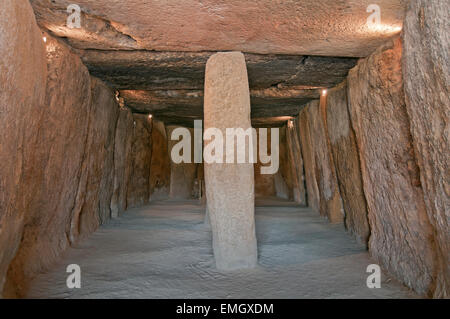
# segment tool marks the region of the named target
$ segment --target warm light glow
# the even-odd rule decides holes
[[[398,26],[386,24],[377,24],[369,27],[372,32],[375,32],[385,34],[394,34],[398,33],[402,30],[402,26]]]
[[[327,89],[323,89],[325,90],[322,90],[322,96],[326,96],[327,94]]]
[[[47,41],[47,37],[44,36],[43,39],[44,43],[48,42]]]
[[[152,119],[152,115],[150,113],[148,116],[149,119]]]
[[[293,127],[293,122],[294,121],[290,120],[288,122],[288,127],[291,128]]]
[[[371,36],[393,36],[400,33],[401,32],[403,28],[401,24],[376,23],[376,24],[367,25],[363,28],[359,29],[362,34],[371,34]]]

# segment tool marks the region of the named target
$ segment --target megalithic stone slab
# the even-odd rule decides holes
[[[226,163],[225,157],[222,163],[205,163],[205,177],[207,202],[213,237],[213,247],[217,268],[224,270],[230,270],[254,267],[257,263],[257,245],[255,231],[254,204],[254,171],[252,163],[236,163]],[[226,128],[241,128],[245,130],[251,128],[250,111],[250,98],[247,71],[244,55],[239,52],[216,53],[207,61],[205,80],[204,120],[205,131],[209,128],[216,128],[220,130],[225,140]],[[212,141],[205,141],[206,146]]]

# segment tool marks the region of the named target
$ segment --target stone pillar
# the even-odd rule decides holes
[[[255,230],[254,207],[254,175],[253,164],[249,162],[238,164],[236,160],[232,163],[226,163],[225,157],[222,163],[205,163],[205,177],[207,202],[213,237],[213,247],[217,268],[224,270],[229,270],[254,267],[257,263],[257,248]],[[216,53],[207,61],[205,80],[204,122],[205,131],[209,128],[218,128],[222,133],[225,147],[226,128],[241,128],[245,130],[251,128],[250,109],[250,99],[247,72],[244,55],[239,52]],[[205,141],[206,146],[212,141]],[[226,153],[224,149],[224,158]]]

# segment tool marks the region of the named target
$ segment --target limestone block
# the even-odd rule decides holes
[[[435,251],[433,241],[433,232],[427,213],[410,132],[410,126],[405,104],[401,64],[402,48],[401,43],[398,39],[387,43],[369,57],[360,61],[356,67],[350,71],[348,79],[348,105],[360,155],[361,170],[363,179],[364,192],[366,197],[371,234],[369,242],[369,251],[377,262],[407,285],[422,294],[428,293],[431,288],[435,266]]]
[[[130,179],[128,184],[127,195],[127,206],[131,208],[141,206],[147,204],[150,198],[150,173],[152,153],[152,121],[147,115],[139,114],[133,114],[134,123],[133,140],[131,153],[132,161],[132,170]]]
[[[326,111],[327,119],[327,127],[337,178],[345,212],[345,225],[347,230],[358,238],[363,243],[367,245],[370,234],[370,230],[367,215],[367,207],[363,189],[358,149],[356,144],[355,135],[352,128],[348,111],[347,100],[347,84],[344,82],[336,88],[329,90],[328,94]]]
[[[116,218],[125,211],[127,207],[127,197],[128,181],[129,183],[132,168],[131,151],[133,139],[134,121],[130,109],[126,108],[121,108],[119,111],[119,115],[116,128],[114,160],[114,184],[113,195],[111,201],[111,217]]]
[[[193,197],[194,186],[197,175],[197,165],[194,161],[194,145],[193,141],[194,135],[194,129],[188,128],[189,133],[191,149],[189,150],[191,155],[189,160],[190,164],[186,162],[176,163],[170,158],[170,166],[171,170],[170,177],[170,186],[169,197],[172,199],[192,199]],[[168,148],[168,153],[171,157],[172,149],[173,147],[181,141],[177,140],[172,140],[171,137],[174,130],[182,127],[170,125],[172,126],[167,126],[167,135],[169,139]]]
[[[0,296],[3,289],[8,266],[20,245],[25,218],[29,210],[27,206],[30,200],[39,189],[39,185],[34,182],[28,171],[33,167],[33,154],[36,150],[33,144],[39,128],[40,116],[45,97],[47,65],[46,67],[45,48],[41,32],[36,23],[33,11],[28,0],[7,0],[1,2],[0,9],[0,137]]]
[[[435,240],[437,247],[437,276],[434,297],[450,297],[450,173],[449,162],[450,144],[449,140],[450,132],[450,69],[449,62],[450,42],[448,34],[450,27],[449,0],[418,0],[409,2],[403,33],[403,75],[405,80],[406,106],[410,122],[410,128],[415,152],[420,172],[420,179],[423,190],[428,217],[435,233]]]
[[[252,163],[237,163],[236,158],[234,163],[205,163],[205,178],[208,209],[212,228],[214,253],[217,268],[227,270],[254,267],[257,262],[257,247],[255,231],[254,202],[254,171]],[[225,128],[241,128],[245,130],[251,128],[249,87],[244,55],[238,52],[218,53],[212,56],[207,62],[205,84],[204,122],[205,130],[209,128],[218,128],[225,137]],[[205,141],[206,146],[212,141]]]
[[[150,174],[150,191],[152,200],[163,199],[168,198],[169,194],[171,169],[169,152],[168,151],[168,143],[166,131],[164,123],[160,121],[154,120],[153,122],[152,137],[152,154]]]

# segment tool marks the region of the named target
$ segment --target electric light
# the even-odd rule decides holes
[[[294,121],[290,120],[288,122],[288,127],[291,128],[293,127],[293,122]]]

